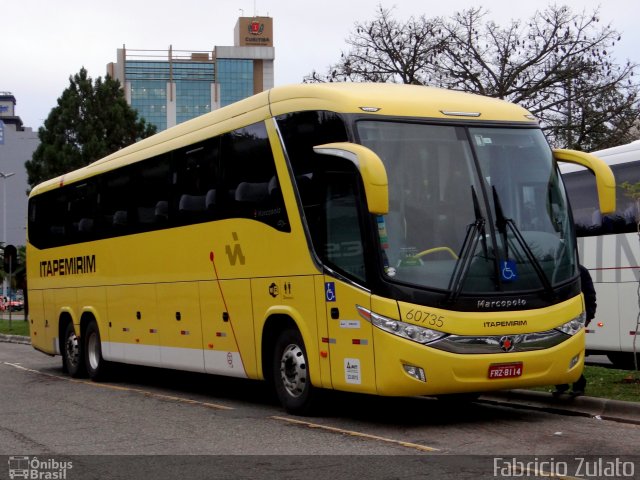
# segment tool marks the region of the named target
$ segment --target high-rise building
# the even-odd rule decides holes
[[[274,73],[273,20],[269,17],[240,17],[236,23],[234,46],[216,46],[210,51],[195,51],[175,50],[170,46],[168,50],[143,50],[123,48],[117,50],[117,62],[107,64],[107,73],[112,77],[120,80],[128,103],[147,121],[156,125],[159,131],[273,87]]]
[[[38,134],[30,128],[24,127],[21,118],[15,114],[16,98],[11,92],[0,92],[0,242],[17,246],[26,244],[27,205],[28,201],[27,192],[29,188],[25,166],[26,160],[31,160],[33,153],[39,144]]]

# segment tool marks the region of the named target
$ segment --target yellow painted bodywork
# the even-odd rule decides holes
[[[371,295],[369,291],[323,273],[310,253],[290,175],[273,117],[288,112],[307,110],[444,119],[457,118],[449,112],[480,112],[479,120],[515,122],[534,126],[526,110],[505,101],[417,86],[359,84],[303,85],[275,88],[157,134],[86,167],[35,186],[32,196],[257,122],[265,121],[291,228],[289,234],[249,219],[224,220],[42,250],[26,245],[33,347],[50,354],[58,354],[59,322],[64,315],[70,318],[80,336],[82,315],[90,314],[98,323],[102,341],[109,345],[104,354],[122,361],[217,373],[228,366],[235,375],[239,358],[246,377],[263,379],[262,343],[265,324],[272,318],[287,318],[295,322],[302,335],[308,355],[310,379],[315,386],[389,395],[444,393],[566,382],[577,378],[582,368],[582,360],[570,371],[566,370],[570,359],[584,351],[583,332],[556,347],[538,352],[498,355],[500,361],[523,360],[525,373],[520,379],[487,381],[487,364],[496,361],[496,355],[454,355],[417,344],[378,330],[358,314],[357,305],[394,319],[405,318],[412,305]],[[491,312],[438,312],[448,333],[476,335],[516,334],[555,328],[581,312],[582,300],[578,298],[539,311]],[[42,276],[42,262],[95,255],[95,271],[82,274]],[[529,327],[485,328],[484,321],[529,319]],[[427,375],[426,384],[408,376],[402,368],[403,362],[423,367]],[[327,281],[335,284],[335,301],[326,301]],[[365,113],[363,107],[378,108],[376,113]],[[371,175],[386,182],[382,171]]]

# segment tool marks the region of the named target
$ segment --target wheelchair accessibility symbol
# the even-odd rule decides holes
[[[501,277],[504,282],[512,282],[518,279],[516,265],[515,261],[511,260],[507,260],[505,261],[501,261],[500,264]]]
[[[335,287],[335,283],[333,282],[325,282],[325,297],[327,302],[335,302],[336,300]]]

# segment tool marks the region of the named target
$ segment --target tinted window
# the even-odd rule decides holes
[[[72,184],[33,197],[29,204],[29,241],[39,249],[167,228],[219,219],[240,217],[259,221],[282,231],[291,231],[266,130],[263,122],[220,136]]]
[[[175,152],[175,173],[171,180],[176,186],[176,194],[174,200],[179,223],[183,224],[196,223],[219,218],[218,197],[220,193],[218,187],[219,180],[220,158],[219,148],[220,142],[219,138],[214,138]]]
[[[617,209],[614,214],[602,216],[599,207],[595,178],[589,170],[583,170],[564,174],[563,177],[571,204],[577,236],[587,236],[637,232],[637,223],[639,216],[637,204],[621,186],[626,182],[633,184],[640,182],[640,161],[610,166],[616,179],[616,203]]]
[[[222,216],[229,218],[235,217],[253,219],[269,225],[281,231],[289,232],[290,228],[272,153],[264,123],[259,123],[232,132],[222,137],[222,181],[218,198]]]
[[[324,222],[322,239],[325,262],[347,275],[361,281],[365,281],[365,263],[362,237],[358,209],[358,182],[359,176],[355,171],[345,172],[337,172],[331,171],[326,173],[325,178]]]
[[[315,153],[312,147],[329,143],[348,141],[348,137],[344,121],[337,113],[323,111],[309,111],[288,114],[277,117],[278,126],[283,140],[288,159],[292,168],[296,185],[302,205],[305,219],[316,250],[320,257],[324,249],[321,242],[324,211],[323,207],[325,200],[325,182],[322,178],[326,169],[326,158]]]

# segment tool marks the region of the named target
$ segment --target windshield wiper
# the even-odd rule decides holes
[[[457,260],[449,282],[448,289],[449,293],[446,302],[451,303],[455,301],[460,293],[471,264],[473,256],[479,241],[482,237],[483,252],[487,257],[487,247],[484,228],[486,221],[481,212],[475,189],[471,186],[475,217],[475,221],[467,226],[467,231]]]
[[[492,188],[496,218],[496,225],[498,232],[502,235],[505,254],[505,260],[508,260],[508,241],[507,228],[509,228],[517,242],[521,247],[539,278],[547,294],[553,295],[553,289],[541,265],[512,219],[505,217],[499,197],[494,185]]]

